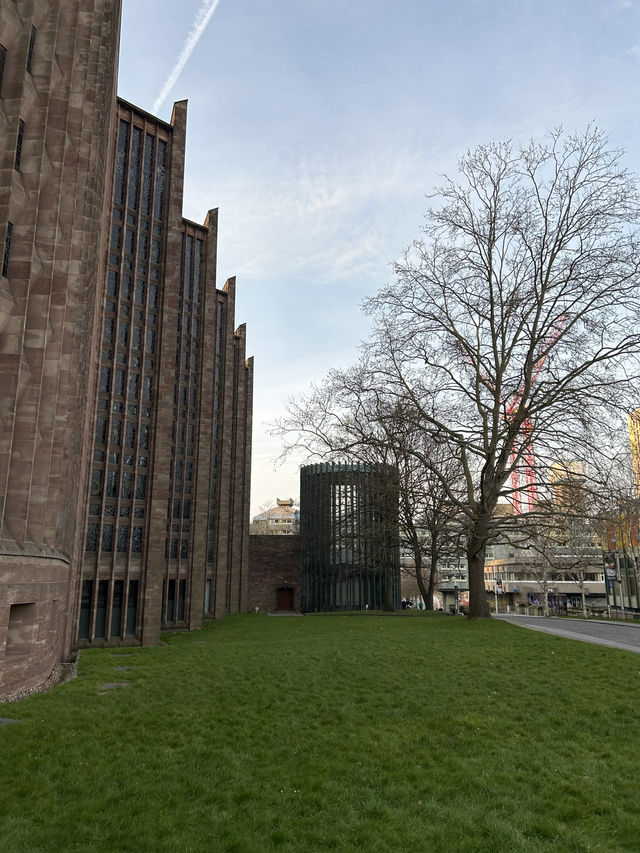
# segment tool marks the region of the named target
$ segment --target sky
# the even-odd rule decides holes
[[[640,0],[204,0],[123,0],[118,95],[168,122],[174,100],[189,99],[183,216],[202,223],[209,208],[219,208],[218,288],[231,276],[237,277],[236,324],[247,323],[247,353],[255,358],[251,515],[278,498],[299,497],[299,458],[276,464],[282,445],[269,426],[286,413],[288,400],[299,397],[333,367],[347,367],[356,360],[358,344],[368,336],[368,321],[361,311],[361,302],[393,279],[391,264],[420,233],[430,194],[444,174],[455,175],[459,156],[481,144],[510,138],[516,143],[543,137],[552,127],[578,131],[593,121],[626,151],[626,165],[640,173]]]

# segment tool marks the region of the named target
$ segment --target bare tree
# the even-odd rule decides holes
[[[584,513],[579,515],[570,507],[548,503],[539,507],[535,514],[534,529],[529,531],[527,552],[534,557],[524,561],[540,586],[544,600],[544,616],[549,615],[549,584],[555,581],[570,581],[576,584],[580,593],[582,614],[587,617],[586,591],[585,584],[590,576],[601,571],[601,550],[593,546],[593,532],[590,521]]]
[[[626,453],[624,461],[613,470],[609,470],[603,480],[603,487],[599,489],[593,503],[592,514],[600,536],[603,550],[617,554],[621,569],[626,576],[627,591],[630,601],[635,593],[637,603],[640,597],[640,498],[637,485],[634,480]]]
[[[354,461],[372,465],[388,465],[397,471],[397,479],[389,485],[400,498],[397,517],[400,545],[411,552],[417,584],[426,609],[432,609],[439,558],[458,546],[460,526],[461,475],[447,447],[416,427],[414,417],[408,415],[406,401],[401,406],[396,399],[386,397],[383,389],[369,387],[369,373],[358,366],[345,371],[335,370],[299,401],[291,402],[286,416],[280,420],[276,430],[285,440],[284,454],[303,451],[309,459]],[[448,487],[444,490],[441,476],[434,476],[435,469],[446,476]],[[452,503],[449,493],[457,493],[458,503]],[[426,467],[422,461],[428,457],[432,466]]]
[[[506,495],[519,506],[535,497],[553,460],[568,455],[584,458],[606,451],[608,436],[622,429],[621,413],[632,409],[633,388],[638,389],[640,342],[640,306],[638,232],[639,199],[636,184],[621,164],[621,155],[595,127],[577,136],[554,131],[545,143],[531,143],[517,150],[509,142],[480,147],[460,160],[458,182],[447,178],[437,192],[438,204],[427,215],[423,240],[414,243],[395,266],[396,280],[365,304],[374,321],[374,335],[363,351],[361,364],[371,390],[377,388],[406,407],[416,428],[447,449],[466,477],[463,498],[450,489],[446,473],[417,447],[415,456],[438,477],[448,496],[466,515],[471,617],[490,616],[484,585],[485,548],[494,528],[494,511],[499,498]]]

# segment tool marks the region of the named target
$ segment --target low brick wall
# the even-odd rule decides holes
[[[278,594],[278,590],[292,590],[292,607],[285,608],[300,611],[301,564],[300,551],[300,537],[296,535],[249,535],[249,544],[248,612],[253,612],[257,606],[262,611],[274,611],[278,609],[279,599],[281,604],[291,602],[291,593],[282,593]]]

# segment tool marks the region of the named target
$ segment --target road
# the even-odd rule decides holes
[[[627,650],[640,654],[640,625],[631,623],[607,622],[592,620],[567,619],[554,617],[536,617],[511,614],[500,614],[495,617],[529,629],[535,630],[596,644]]]

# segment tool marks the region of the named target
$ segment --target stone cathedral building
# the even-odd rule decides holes
[[[246,611],[253,364],[245,355],[245,329],[234,327],[235,279],[216,289],[217,210],[210,210],[203,225],[182,218],[186,102],[176,103],[169,124],[116,97],[116,83],[121,0],[0,0],[0,507],[0,697],[41,683],[74,647],[94,644],[155,643],[164,627],[199,628],[204,618]]]

